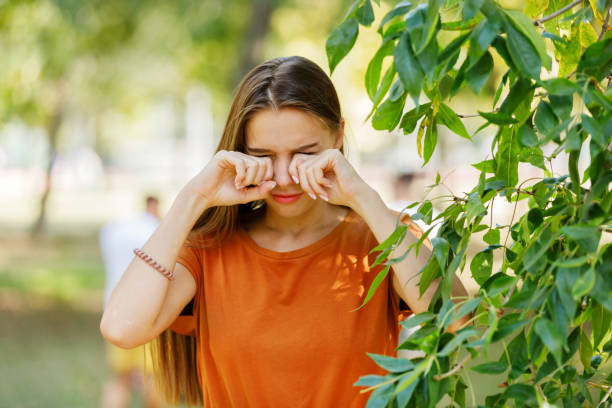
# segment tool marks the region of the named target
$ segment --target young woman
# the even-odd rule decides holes
[[[189,403],[202,403],[208,407],[365,407],[368,396],[352,385],[361,375],[383,373],[365,353],[394,355],[399,331],[400,297],[415,314],[426,310],[435,289],[435,284],[420,298],[416,279],[412,279],[431,255],[427,248],[395,265],[368,304],[358,310],[379,268],[369,268],[375,257],[368,252],[395,230],[397,216],[361,178],[343,156],[343,120],[336,92],[328,76],[314,63],[302,57],[274,58],[252,70],[242,81],[233,102],[218,149],[212,160],[182,189],[165,218],[129,266],[110,298],[100,325],[105,338],[127,349],[155,340],[155,359],[163,393],[174,403],[182,394]],[[179,315],[193,298],[193,328],[181,327]],[[396,253],[400,253],[418,238],[412,232]],[[466,292],[457,280],[457,294]]]

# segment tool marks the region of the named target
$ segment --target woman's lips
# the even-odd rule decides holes
[[[299,200],[303,193],[299,193],[295,194],[272,194],[273,199],[278,202],[283,204],[287,204],[292,203],[298,200]]]

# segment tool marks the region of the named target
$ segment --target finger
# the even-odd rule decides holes
[[[326,201],[328,201],[328,195],[317,179],[316,173],[317,167],[312,166],[305,171],[305,172],[311,188],[317,195]]]
[[[298,173],[299,183],[302,189],[303,190],[314,200],[316,200],[316,195],[313,189],[312,189],[308,180],[306,172],[307,168],[306,163],[301,163],[301,164],[297,166]]]
[[[243,186],[248,186],[257,185],[256,179],[259,168],[259,162],[256,160],[251,159],[253,158],[249,158],[245,160],[247,164],[246,174],[243,182]]]
[[[265,180],[266,180],[265,176],[268,171],[266,162],[264,158],[259,158],[257,159],[258,163],[258,170],[254,181],[255,185],[259,185],[260,184]]]
[[[304,162],[304,159],[299,156],[300,155],[295,155],[292,159],[290,163],[288,171],[295,184],[300,184],[298,166],[299,165]]]
[[[272,161],[272,159],[268,157],[266,157],[265,159],[264,157],[264,162],[266,170],[265,177],[264,175],[264,180],[272,180],[274,177],[274,169]]]
[[[228,160],[234,167],[236,173],[235,180],[235,185],[237,189],[243,188],[243,181],[245,177],[246,173],[246,166],[243,160],[239,158],[233,157]]]
[[[259,186],[242,190],[244,194],[243,202],[245,203],[262,199],[276,186],[276,182],[272,180],[267,180],[260,184]]]

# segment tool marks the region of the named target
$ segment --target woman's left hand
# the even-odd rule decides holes
[[[327,149],[315,155],[298,154],[293,157],[289,167],[289,173],[295,182],[307,193],[313,198],[317,196],[333,204],[342,205],[353,207],[359,195],[369,189],[368,185],[364,182],[344,156],[338,149]]]

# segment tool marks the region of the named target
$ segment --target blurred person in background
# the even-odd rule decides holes
[[[369,397],[352,384],[362,375],[385,373],[366,353],[394,355],[399,333],[400,297],[416,314],[426,310],[438,284],[434,284],[420,297],[415,275],[431,255],[424,247],[419,254],[396,263],[367,304],[361,307],[368,289],[383,266],[370,267],[376,257],[369,251],[395,231],[397,215],[388,209],[377,192],[367,185],[343,155],[344,122],[335,88],[324,70],[303,56],[272,59],[252,69],[241,82],[232,103],[218,149],[212,160],[181,189],[167,214],[145,245],[134,249],[135,256],[111,296],[99,327],[105,338],[122,347],[131,348],[154,340],[152,353],[157,383],[169,402],[177,405],[183,396],[188,405],[215,407],[365,407]],[[194,337],[176,327],[175,322],[193,298]],[[417,241],[418,234],[411,228],[397,252]],[[456,279],[453,294],[466,295],[461,283]]]
[[[111,294],[133,257],[131,248],[142,246],[160,224],[159,207],[159,199],[153,196],[148,196],[145,200],[145,211],[127,218],[110,221],[101,228],[100,235],[100,247],[103,259],[105,271],[105,293],[104,306],[106,307]],[[149,357],[145,363],[145,351],[143,346],[127,350],[118,347],[106,341],[106,357],[110,375],[103,387],[101,404],[102,408],[120,408],[127,407],[134,391],[142,394],[145,406],[151,408],[161,406],[160,400],[155,391],[154,385],[150,378],[152,364]]]

